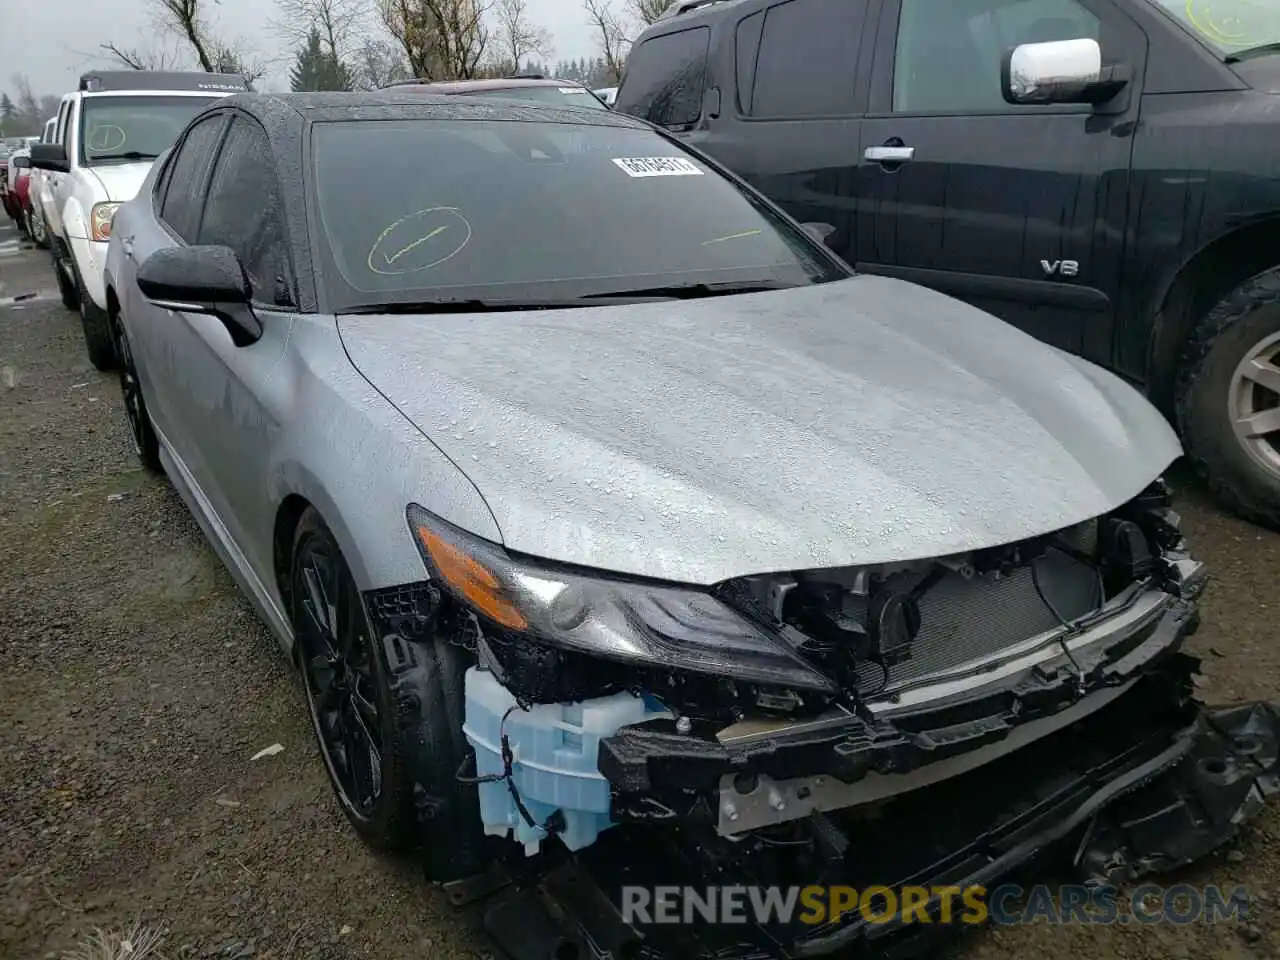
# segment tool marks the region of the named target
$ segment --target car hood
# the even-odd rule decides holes
[[[488,504],[509,550],[619,572],[700,584],[752,573],[903,560],[968,551],[1059,529],[1104,513],[1136,495],[1182,452],[1171,428],[1143,397],[1111,374],[1028,337],[991,316],[933,291],[894,279],[865,276],[828,284],[748,295],[580,309],[431,316],[342,316],[338,322],[349,356],[365,377],[468,475]],[[448,519],[448,508],[423,490],[421,504]]]
[[[124,202],[133,198],[144,181],[152,165],[152,161],[98,165],[90,168],[101,184],[106,194],[106,201]]]

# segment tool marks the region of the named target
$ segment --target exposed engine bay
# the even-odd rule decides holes
[[[458,779],[474,785],[485,834],[516,840],[514,860],[534,863],[569,855],[607,864],[664,849],[682,871],[743,882],[812,882],[815,871],[840,878],[865,869],[867,830],[944,792],[987,794],[986,777],[1017,769],[1032,793],[1062,782],[1050,761],[1084,736],[1091,741],[1078,769],[1080,796],[1177,768],[1180,787],[1195,793],[1181,760],[1205,744],[1190,681],[1198,663],[1178,650],[1198,624],[1196,598],[1208,580],[1204,568],[1189,555],[1165,486],[1159,481],[1117,511],[1066,529],[972,553],[868,567],[781,572],[724,582],[696,597],[667,600],[660,586],[631,607],[609,595],[607,613],[656,644],[700,643],[707,653],[690,670],[593,654],[484,622],[438,596],[436,610],[475,659],[466,673],[463,732],[475,758]],[[719,636],[778,665],[795,684],[759,682],[768,672],[718,671],[712,657]],[[1239,809],[1200,827],[1192,842],[1177,836],[1169,849],[1216,843],[1234,828],[1252,787],[1233,800]],[[1257,722],[1270,752],[1241,766],[1241,784],[1275,772],[1273,711]],[[820,955],[827,947],[799,947],[796,930],[762,933],[774,956]],[[1038,822],[1051,838],[1081,826],[1065,806]],[[560,621],[576,628],[598,614],[579,592]],[[980,803],[967,830],[990,830]],[[827,930],[825,942],[834,950],[853,934]],[[1139,732],[1148,755],[1132,753]],[[906,865],[888,857],[888,876]]]

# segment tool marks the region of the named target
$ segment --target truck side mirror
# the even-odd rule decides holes
[[[61,144],[55,143],[48,144],[36,143],[31,146],[31,166],[36,169],[64,173],[69,171],[69,161],[65,150]]]
[[[1003,58],[1001,70],[1002,93],[1006,102],[1017,105],[1061,103],[1101,103],[1114,97],[1124,85],[1125,79],[1116,67],[1103,67],[1101,45],[1091,37],[1068,40],[1022,44],[1010,49]]]

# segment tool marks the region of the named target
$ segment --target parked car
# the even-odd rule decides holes
[[[108,321],[102,272],[113,215],[120,204],[133,196],[156,157],[167,148],[189,118],[215,98],[249,88],[246,79],[237,75],[129,70],[91,72],[80,77],[79,90],[63,95],[56,123],[55,142],[35,144],[32,153],[33,166],[58,176],[42,212],[49,238],[55,274],[64,306],[79,312],[90,362],[99,369],[111,369],[117,361]]]
[[[643,32],[630,53],[615,108],[661,124],[732,168],[800,218],[833,225],[832,245],[856,270],[908,279],[960,297],[1049,342],[1100,364],[1144,389],[1178,428],[1191,460],[1227,506],[1257,522],[1280,527],[1280,158],[1275,149],[1280,63],[1280,17],[1274,5],[1232,0],[1206,5],[1169,0],[840,0],[689,0]]]
[[[43,248],[48,248],[48,234],[43,214],[45,198],[51,194],[55,174],[33,167],[31,171],[29,208],[28,210],[30,235],[37,245]],[[39,141],[46,144],[55,142],[57,118],[56,116],[46,121],[43,133]]]
[[[0,158],[0,204],[22,233],[27,234],[27,221],[25,213],[25,198],[27,194],[30,169],[30,156],[28,148],[32,138],[14,138],[12,142],[16,144]]]
[[[816,844],[830,852],[825,869],[861,885],[875,837],[920,838],[926,861],[899,856],[874,883],[945,860],[947,884],[979,868],[986,884],[1088,821],[1110,845],[1102,862],[1135,870],[1221,842],[1260,794],[1248,778],[1274,767],[1277,731],[1262,707],[1211,721],[1189,697],[1194,661],[1175,652],[1194,624],[1204,568],[1191,557],[1158,475],[1181,453],[1174,432],[1152,405],[1119,378],[953,299],[894,278],[857,275],[757,192],[675,139],[625,115],[396,92],[233,96],[203,110],[116,215],[106,263],[107,301],[119,344],[124,402],[142,464],[166,473],[301,673],[321,752],[339,803],[358,834],[379,848],[416,846],[438,880],[471,875],[499,855],[560,850],[603,870],[661,853],[687,858],[681,877],[787,875],[812,884]],[[854,923],[769,932],[818,956],[859,934]],[[1109,800],[1120,797],[1146,832],[1128,847],[1105,827]],[[895,811],[932,780],[959,794],[923,816]],[[1193,787],[1211,811],[1169,815]],[[1248,720],[1253,752],[1229,739]]]
[[[6,210],[24,236],[30,238],[29,207],[29,193],[31,174],[30,148],[22,148],[12,153],[7,162],[8,173],[6,182],[7,186],[4,197],[4,203]]]
[[[530,100],[539,102],[606,110],[607,104],[588,88],[574,81],[550,78],[525,76],[516,78],[488,79],[434,82],[418,80],[399,81],[390,85],[385,89],[401,92],[417,92],[446,95],[483,96]]]

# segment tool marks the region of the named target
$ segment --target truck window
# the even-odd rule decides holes
[[[766,9],[754,66],[752,91],[746,99],[749,116],[785,118],[847,114],[852,112],[856,63],[867,11],[866,0],[789,0]]]
[[[910,113],[944,111],[968,113],[997,113],[1021,110],[1003,100],[1000,82],[1001,59],[1005,51],[1019,44],[1083,38],[1100,39],[1101,24],[1097,17],[1076,0],[971,0],[961,3],[938,3],[933,0],[902,0],[894,70],[893,111]]]
[[[60,105],[56,120],[54,136],[51,142],[56,143],[64,143],[65,127],[69,111],[69,101],[64,100]]]
[[[66,101],[66,110],[63,118],[60,135],[60,141],[67,154],[68,159],[74,163],[76,155],[72,141],[72,134],[75,124],[77,101]]]
[[[693,125],[701,116],[710,31],[706,26],[673,33],[652,37],[637,46],[629,55],[625,76],[619,91],[618,108],[622,111],[664,126],[674,127]]]

